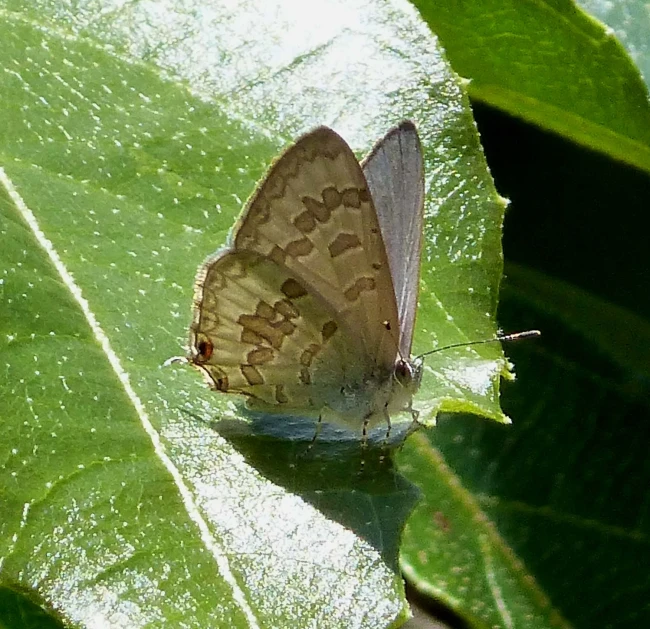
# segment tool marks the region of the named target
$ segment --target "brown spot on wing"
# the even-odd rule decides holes
[[[350,188],[343,191],[342,197],[341,201],[344,206],[359,209],[363,201],[368,202],[368,195],[367,190],[354,188]]]
[[[307,238],[302,238],[302,239],[293,241],[288,244],[285,248],[285,252],[286,256],[293,257],[300,257],[308,255],[311,253],[314,247],[313,243]]]
[[[276,401],[280,404],[285,404],[290,400],[287,396],[284,391],[284,385],[276,385],[275,390],[275,397]]]
[[[287,319],[296,318],[300,316],[299,310],[288,300],[278,300],[273,306],[276,311],[281,315]]]
[[[307,385],[311,384],[311,375],[308,367],[302,367],[300,373],[299,379],[303,384]]]
[[[283,335],[287,336],[293,333],[297,326],[289,320],[283,320],[274,324],[280,331]]]
[[[343,233],[339,233],[332,243],[328,247],[331,257],[334,258],[339,256],[350,250],[353,250],[361,247],[361,242],[356,234]]]
[[[268,348],[258,348],[249,352],[247,355],[247,360],[250,365],[262,365],[274,360],[275,354],[273,349],[266,347]]]
[[[257,345],[263,344],[265,339],[260,335],[249,328],[243,328],[240,337],[241,342],[246,344]]]
[[[308,211],[303,212],[296,217],[293,222],[294,226],[300,231],[304,234],[308,234],[312,232],[316,227],[317,223],[315,218],[311,212],[307,210]]]
[[[304,366],[309,367],[314,357],[317,355],[321,348],[318,344],[311,344],[308,348],[303,351],[300,357],[300,363]]]
[[[287,255],[285,251],[281,248],[279,246],[275,245],[269,254],[269,258],[277,264],[281,265],[285,265]]]
[[[352,287],[348,288],[344,293],[345,298],[349,301],[356,301],[359,297],[362,292],[367,291],[375,290],[376,284],[373,278],[366,277],[362,277],[355,282]]]
[[[252,365],[240,365],[240,369],[242,374],[247,381],[250,386],[264,384],[265,381],[261,373]]]
[[[281,286],[281,291],[290,299],[295,299],[306,295],[307,291],[299,282],[292,278],[288,278]]]
[[[267,344],[279,350],[285,337],[294,333],[298,326],[290,320],[300,317],[300,311],[287,299],[278,300],[273,306],[263,301],[258,302],[254,315],[246,314],[240,315],[236,322],[243,327],[240,337],[242,342],[258,346]],[[289,287],[296,289],[295,285]]]
[[[328,211],[330,212],[340,206],[342,201],[342,194],[334,187],[328,187],[323,190],[322,193],[323,204]]]
[[[270,345],[279,350],[285,337],[285,331],[273,324],[267,319],[254,315],[247,315],[243,314],[238,318],[238,322],[244,329],[242,336],[247,329],[246,335],[253,333],[262,338]]]
[[[308,213],[321,223],[325,223],[330,220],[331,214],[333,208],[329,207],[324,203],[310,197],[306,196],[302,198],[302,202]]]
[[[199,362],[207,362],[213,354],[214,348],[213,343],[208,339],[202,339],[197,343],[196,348],[198,352],[195,359]]]
[[[322,337],[324,342],[328,341],[336,332],[339,326],[333,321],[328,321],[323,325],[322,330]]]
[[[272,306],[267,303],[263,301],[259,301],[257,305],[255,314],[259,317],[272,321],[275,317],[276,313]]]

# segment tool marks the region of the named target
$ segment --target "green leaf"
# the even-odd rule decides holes
[[[579,6],[609,27],[614,33],[639,68],[644,81],[647,87],[650,77],[650,49],[648,45],[648,32],[650,32],[650,15],[647,10],[647,5],[641,0],[618,0],[614,2],[604,2],[600,0],[579,0]]]
[[[472,626],[557,626],[634,628],[648,624],[647,544],[648,432],[648,378],[650,327],[646,321],[573,286],[527,269],[509,266],[501,311],[502,321],[526,325],[534,321],[545,333],[533,343],[510,346],[518,368],[518,384],[504,390],[504,406],[517,420],[509,428],[460,416],[441,418],[437,430],[416,436],[402,454],[400,469],[419,486],[424,496],[405,530],[401,559],[406,576],[421,590],[443,600]]]
[[[526,2],[493,0],[481,2],[430,2],[414,0],[423,17],[440,38],[454,69],[469,80],[468,89],[473,99],[484,102],[629,164],[650,172],[650,108],[647,88],[638,70],[612,33],[566,0],[548,0],[540,2]],[[643,34],[642,46],[647,39],[647,28]]]
[[[257,13],[211,5],[214,15],[137,4],[124,11],[68,14],[65,6],[33,6],[2,14],[0,133],[2,148],[1,344],[8,386],[1,389],[0,577],[4,586],[32,591],[74,626],[283,626],[356,627],[399,626],[408,613],[396,564],[399,533],[416,494],[375,452],[362,463],[358,437],[327,433],[306,453],[314,428],[279,419],[243,422],[240,406],[207,390],[197,373],[185,367],[161,367],[166,359],[184,352],[196,267],[222,243],[244,201],[279,150],[305,129],[324,122],[335,126],[361,155],[393,124],[407,116],[418,121],[426,153],[428,184],[425,258],[416,348],[492,336],[501,269],[500,234],[504,205],[493,189],[465,97],[426,28],[408,11],[358,6],[331,23],[318,15],[268,14],[261,29]],[[438,409],[474,411],[504,421],[498,405],[498,379],[506,369],[498,346],[432,357],[417,404],[434,415]]]
[[[415,479],[424,496],[405,528],[401,554],[401,565],[408,580],[419,590],[445,603],[472,627],[506,627],[529,626],[537,628],[570,627],[558,610],[554,608],[532,573],[526,570],[513,550],[499,534],[498,522],[492,521],[482,502],[485,498],[473,488],[462,487],[457,472],[448,466],[443,457],[449,442],[461,435],[472,440],[480,429],[473,425],[464,431],[464,422],[457,417],[441,420],[441,428],[428,434],[420,433],[408,442],[400,459],[400,468],[407,476]],[[465,457],[453,462],[462,477],[467,466],[475,463],[475,457]]]
[[[3,613],[0,617],[0,626],[4,629],[62,629],[65,625],[57,618],[45,611],[44,606],[32,600],[27,594],[13,590],[9,588],[0,586],[0,609]]]

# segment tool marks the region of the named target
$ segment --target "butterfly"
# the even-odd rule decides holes
[[[390,432],[392,414],[406,412],[418,421],[411,401],[421,382],[422,359],[410,359],[417,303],[423,219],[424,176],[421,146],[415,124],[406,120],[385,135],[360,165],[348,144],[330,128],[319,127],[301,137],[278,158],[247,204],[232,231],[229,244],[204,262],[197,273],[188,361],[201,371],[210,387],[220,392],[246,395],[249,408],[266,412],[301,415],[362,431],[364,444],[370,428],[383,422]]]

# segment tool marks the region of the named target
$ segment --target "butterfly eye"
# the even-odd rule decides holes
[[[197,344],[196,348],[198,352],[197,358],[203,362],[208,361],[212,355],[214,347],[211,341],[207,340],[202,340]]]
[[[413,370],[410,364],[406,361],[401,359],[396,362],[394,371],[395,377],[399,383],[405,386],[409,385],[413,379]]]

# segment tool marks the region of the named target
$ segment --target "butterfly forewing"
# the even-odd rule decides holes
[[[421,250],[423,233],[424,186],[424,169],[420,142],[417,131],[413,123],[406,121],[390,131],[374,148],[362,164],[363,169],[378,217],[390,266],[399,315],[400,327],[399,349],[403,358],[410,357],[417,304]]]
[[[251,200],[235,233],[234,249],[255,251],[287,269],[312,292],[319,295],[337,314],[339,320],[351,336],[362,338],[363,350],[355,360],[391,370],[398,352],[399,322],[390,270],[376,214],[361,167],[348,145],[332,130],[322,127],[302,137],[279,158]]]

